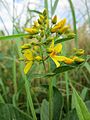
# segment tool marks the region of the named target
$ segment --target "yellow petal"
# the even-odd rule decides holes
[[[51,57],[51,58],[55,63],[58,68],[60,65],[60,64],[55,57]]]
[[[66,57],[64,61],[66,64],[71,64],[75,61],[73,59],[69,58]]]
[[[66,57],[64,56],[56,56],[55,54],[54,58],[58,61],[63,62],[64,61]]]
[[[58,43],[60,44],[58,44],[54,47],[54,51],[57,53],[61,52],[62,48],[62,44]]]
[[[33,63],[32,61],[31,61],[27,63],[24,69],[24,73],[27,74],[31,67]]]
[[[27,48],[24,52],[24,55],[27,60],[33,60],[33,56],[31,51],[28,49]]]
[[[60,27],[58,28],[62,28],[66,23],[66,18],[63,19],[59,22],[55,25]]]

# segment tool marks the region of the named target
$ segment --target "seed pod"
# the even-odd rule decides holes
[[[57,16],[55,15],[52,20],[52,23],[55,24],[56,24],[57,20]]]
[[[33,28],[25,28],[23,29],[33,35],[38,33],[39,31],[37,29]]]

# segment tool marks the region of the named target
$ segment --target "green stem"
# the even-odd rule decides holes
[[[37,120],[37,119],[34,107],[32,99],[30,90],[29,85],[29,83],[27,79],[26,78],[25,76],[25,87],[27,95],[28,102],[31,109],[32,117],[33,115],[33,120]]]
[[[52,120],[53,116],[53,101],[52,103],[53,99],[53,92],[52,81],[53,80],[49,79],[49,120]]]
[[[68,78],[68,74],[69,73],[65,72],[65,76],[66,86],[66,91],[67,103],[67,110],[69,113],[69,83]]]
[[[13,105],[16,106],[16,97],[17,91],[17,87],[16,74],[16,56],[14,56],[13,59],[13,80],[14,90],[13,101]]]
[[[46,68],[44,60],[43,51],[41,45],[40,47],[41,53],[43,66],[44,66],[45,74],[46,72]]]
[[[68,0],[69,2],[72,14],[73,22],[74,29],[75,37],[75,47],[78,48],[78,37],[76,24],[76,19],[74,7],[72,1],[73,0]]]

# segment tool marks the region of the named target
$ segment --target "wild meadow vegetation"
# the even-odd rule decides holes
[[[85,0],[85,3],[87,11],[87,21],[85,21],[81,27],[77,28],[77,24],[75,11],[74,4],[72,0],[67,0],[70,7],[70,11],[72,15],[73,26],[67,23],[67,18],[59,19],[55,12],[59,2],[59,0],[52,1],[54,0],[47,1],[49,0],[44,0],[44,6],[42,11],[38,10],[30,10],[27,6],[27,19],[25,23],[21,29],[20,25],[20,21],[15,21],[14,11],[12,19],[13,27],[13,31],[11,36],[5,26],[4,21],[2,21],[6,31],[7,31],[8,35],[6,35],[5,31],[0,30],[0,120],[90,120],[90,40],[89,42],[90,36],[90,31],[89,32],[86,31],[88,25],[90,30],[90,13],[87,0]],[[13,12],[15,9],[14,5],[15,1],[13,0]],[[36,18],[33,20],[34,13]],[[5,3],[1,0],[3,5]]]

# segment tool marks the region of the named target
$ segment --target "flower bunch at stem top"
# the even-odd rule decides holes
[[[29,38],[27,39],[34,40],[29,43],[22,45],[21,47],[23,55],[24,56],[22,60],[24,60],[26,65],[25,64],[24,73],[27,74],[29,70],[30,70],[32,65],[33,65],[35,61],[44,63],[48,58],[51,58],[56,65],[56,67],[60,67],[60,63],[69,64],[74,64],[72,63],[77,62],[79,63],[84,61],[84,59],[79,57],[83,54],[84,54],[84,51],[79,49],[80,50],[76,50],[76,54],[71,57],[67,57],[62,55],[61,53],[62,49],[62,45],[61,43],[55,44],[56,39],[60,38],[69,37],[74,37],[75,35],[72,30],[71,31],[70,25],[66,25],[66,19],[63,19],[58,22],[57,21],[57,16],[54,16],[50,23],[49,21],[48,14],[46,9],[44,9],[44,10],[39,16],[38,20],[34,22],[34,23],[31,28],[24,28],[26,29],[23,29],[31,35],[27,37]]]

